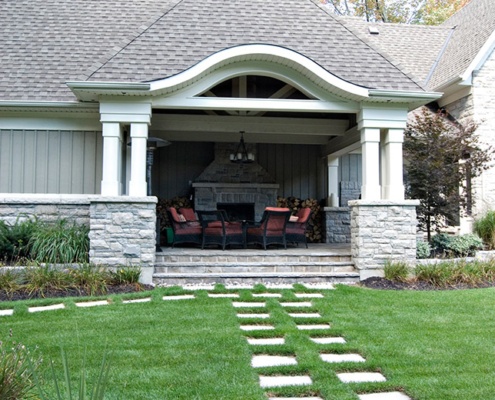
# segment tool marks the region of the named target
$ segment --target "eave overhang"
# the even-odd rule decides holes
[[[295,51],[279,46],[260,44],[253,44],[233,47],[215,53],[188,69],[176,75],[148,83],[110,82],[67,82],[68,86],[81,102],[97,102],[107,97],[129,100],[147,99],[158,106],[174,108],[186,108],[189,100],[196,99],[190,106],[199,107],[208,100],[197,96],[221,81],[245,74],[259,74],[283,80],[306,93],[321,103],[315,106],[315,111],[321,111],[338,103],[342,103],[337,107],[340,112],[346,107],[350,113],[358,109],[357,103],[405,103],[410,110],[441,97],[441,93],[432,92],[370,89],[346,81],[334,75],[309,58]],[[203,107],[212,109],[223,102],[211,99],[212,105]],[[293,110],[297,109],[295,101],[292,107],[288,101],[286,106]],[[267,109],[271,109],[273,102],[265,101]],[[238,99],[242,109],[242,99]],[[246,109],[251,105],[245,104]]]

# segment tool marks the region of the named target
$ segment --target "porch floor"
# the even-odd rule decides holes
[[[279,283],[350,282],[359,281],[359,274],[355,268],[351,257],[350,244],[309,244],[307,250],[303,244],[298,247],[260,249],[250,248],[236,248],[223,250],[214,247],[202,250],[197,247],[163,247],[161,252],[157,252],[153,280],[155,284],[168,285],[177,285],[193,283],[209,284],[214,283],[234,284]]]

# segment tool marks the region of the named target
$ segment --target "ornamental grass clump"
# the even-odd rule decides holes
[[[61,219],[54,224],[44,224],[34,235],[31,242],[31,250],[30,254],[32,259],[41,263],[85,263],[89,261],[89,227],[84,225],[70,224],[65,219]]]
[[[384,274],[386,279],[399,282],[406,282],[410,275],[411,269],[406,262],[394,262],[386,261],[384,268]]]
[[[35,218],[31,218],[25,217],[23,220],[20,216],[12,226],[0,220],[0,259],[10,262],[30,257],[31,242],[33,237],[43,225]]]
[[[24,278],[26,282],[24,286],[25,289],[30,295],[37,294],[44,298],[47,292],[54,291],[67,291],[73,287],[74,285],[72,277],[67,272],[49,264],[48,265],[29,267],[25,269]]]
[[[138,267],[123,267],[115,270],[110,273],[111,277],[112,283],[117,284],[138,284],[141,273],[141,269]]]
[[[0,341],[0,399],[5,400],[32,399],[37,399],[36,393],[38,388],[39,381],[36,380],[36,374],[42,362],[42,358],[38,353],[37,348],[32,352],[21,343],[17,343],[11,340],[13,335],[11,329],[9,335],[9,339],[5,341]]]
[[[111,276],[108,269],[88,263],[84,263],[78,267],[70,269],[68,273],[73,280],[72,284],[76,287],[83,290],[92,296],[94,295],[103,294],[107,292],[108,283],[111,281]]]
[[[474,222],[474,229],[475,233],[479,235],[482,239],[487,248],[491,250],[495,248],[495,211],[488,211],[484,216]]]

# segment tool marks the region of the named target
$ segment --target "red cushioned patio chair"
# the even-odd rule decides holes
[[[287,242],[292,243],[296,243],[297,245],[301,242],[305,243],[307,249],[308,247],[306,233],[307,226],[311,213],[311,208],[301,208],[296,215],[294,219],[293,217],[290,218],[286,228],[286,238]]]
[[[268,245],[277,244],[283,245],[285,249],[287,248],[286,235],[286,226],[290,216],[290,212],[289,209],[266,208],[259,226],[253,227],[249,227],[247,230],[247,243],[258,243],[262,245],[266,251]]]
[[[191,243],[201,245],[202,241],[202,229],[199,223],[194,224],[187,221],[183,215],[178,213],[174,207],[169,207],[171,208],[167,208],[167,214],[172,227],[174,233],[174,237],[172,247],[180,243]]]

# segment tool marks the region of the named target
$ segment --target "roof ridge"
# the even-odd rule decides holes
[[[422,83],[421,83],[419,78],[417,77],[400,62],[396,60],[388,53],[378,46],[369,41],[367,37],[360,33],[354,30],[351,26],[344,22],[346,18],[345,16],[334,16],[334,19],[339,23],[352,34],[364,43],[379,55],[387,62],[395,67],[405,76],[415,83],[419,88],[423,90],[427,90],[426,86]],[[400,26],[403,24],[391,23],[387,24],[392,25]],[[367,25],[373,24],[366,21],[362,21]]]
[[[186,0],[171,0],[170,5],[165,11],[157,13],[156,15],[152,17],[144,24],[134,31],[134,33],[129,35],[127,41],[117,48],[113,48],[103,57],[96,61],[96,63],[89,67],[84,74],[84,76],[81,80],[87,81],[110,61],[140,37],[169,13],[177,7],[181,3]]]

